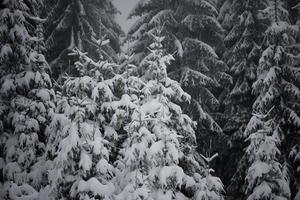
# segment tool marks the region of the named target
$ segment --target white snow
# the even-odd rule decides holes
[[[81,167],[85,173],[91,169],[92,165],[92,160],[89,154],[83,150],[81,152],[79,164],[78,163],[79,167]]]
[[[12,50],[9,44],[6,44],[2,46],[1,49],[0,53],[0,57],[3,58],[7,57],[12,54]]]
[[[19,186],[14,183],[12,183],[12,185],[9,190],[9,198],[13,200],[37,200],[38,196],[38,192],[31,186],[25,183],[20,186]]]
[[[6,78],[1,86],[1,88],[0,93],[4,94],[8,94],[10,91],[14,91],[16,88],[15,84],[13,79],[9,78]]]
[[[113,166],[109,164],[107,160],[102,158],[103,159],[100,159],[96,166],[97,172],[98,170],[101,174],[106,175],[113,175],[114,169],[114,167]]]
[[[81,192],[91,192],[95,195],[101,195],[99,196],[104,197],[111,196],[112,195],[115,189],[114,185],[112,183],[108,183],[107,185],[102,184],[94,177],[93,177],[88,180],[89,181],[80,180],[78,184],[78,191]]]
[[[163,187],[168,185],[168,181],[170,181],[170,178],[174,177],[175,179],[176,177],[176,185],[180,187],[181,187],[182,183],[183,183],[183,179],[185,175],[182,168],[176,165],[172,165],[174,166],[165,166],[160,169],[159,174],[159,179],[160,183]]]

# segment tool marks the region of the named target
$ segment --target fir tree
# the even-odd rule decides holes
[[[72,74],[76,73],[76,70],[72,68],[74,60],[67,56],[75,47],[84,52],[88,52],[91,58],[98,60],[100,54],[112,62],[117,60],[117,54],[120,50],[119,43],[119,36],[122,32],[120,27],[114,20],[114,15],[118,12],[110,0],[102,0],[98,1],[90,0],[86,1],[78,0],[56,0],[48,3],[45,9],[47,19],[45,24],[46,36],[46,45],[48,52],[48,59],[51,65],[55,77],[57,77],[65,72]],[[100,52],[95,51],[95,38],[103,38],[105,37],[110,39],[110,43],[102,46],[99,50]]]
[[[291,197],[290,188],[286,186],[292,177],[288,176],[285,169],[288,164],[288,155],[292,148],[300,123],[298,103],[299,99],[299,86],[298,69],[295,65],[296,57],[291,50],[291,46],[295,43],[295,35],[299,34],[299,27],[290,24],[288,13],[285,7],[285,2],[279,0],[269,1],[268,6],[260,12],[260,17],[270,23],[265,33],[265,38],[262,47],[264,49],[260,59],[257,71],[257,79],[253,85],[253,92],[258,95],[253,105],[253,112],[264,115],[270,122],[262,122],[255,114],[250,120],[244,133],[246,137],[255,138],[259,132],[265,135],[263,139],[264,143],[269,142],[278,151],[268,158],[263,158],[266,160],[260,160],[268,163],[269,169],[274,168],[273,164],[277,165],[276,173],[268,175],[269,171],[263,171],[255,167],[248,169],[247,177],[252,177],[255,181],[254,175],[261,172],[261,182],[256,182],[245,192],[249,199],[262,198],[272,199],[272,196],[279,196],[284,199],[288,199]],[[260,183],[265,184],[264,188],[268,187],[271,189],[264,193],[260,191],[261,187]],[[255,152],[251,152],[248,159],[250,164],[254,165],[253,158]],[[275,179],[279,184],[268,182],[268,178]],[[279,179],[280,172],[284,175]],[[248,182],[252,179],[247,178]],[[263,149],[267,150],[265,146]]]
[[[292,149],[289,154],[290,161],[291,161],[294,172],[292,175],[296,178],[291,180],[294,187],[292,187],[292,193],[295,194],[294,199],[295,200],[300,198],[300,147],[299,143],[300,139],[299,134],[294,134],[291,138],[291,144],[293,145]],[[296,1],[289,1],[288,3],[289,7],[290,19],[291,23],[297,25],[299,28],[300,24],[300,3]],[[300,36],[299,34],[295,36],[296,42],[296,44],[292,45],[291,48],[294,54],[298,55],[296,60],[294,64],[295,68],[299,68],[300,64],[300,45],[299,47],[300,41]]]
[[[251,91],[251,87],[256,78],[256,70],[258,66],[261,50],[260,44],[262,43],[266,26],[264,20],[260,19],[258,15],[260,10],[264,9],[267,5],[267,1],[246,0],[248,1],[229,0],[225,0],[221,5],[218,18],[223,27],[226,29],[226,36],[224,39],[224,43],[227,48],[223,55],[223,57],[230,69],[230,73],[233,78],[233,86],[229,89],[228,94],[222,103],[225,105],[225,114],[223,131],[230,136],[229,142],[230,146],[224,156],[224,160],[230,159],[233,161],[228,165],[224,165],[222,171],[226,170],[230,173],[224,173],[224,178],[228,180],[230,184],[227,192],[232,195],[237,196],[243,192],[241,186],[243,183],[245,174],[243,174],[247,164],[245,158],[241,158],[243,155],[243,133],[251,116],[252,107],[255,97]],[[234,170],[236,166],[238,166],[238,171]]]
[[[157,25],[163,27],[162,31],[165,36],[164,44],[169,52],[173,52],[176,59],[172,67],[168,69],[169,74],[181,83],[184,89],[192,96],[191,103],[184,105],[185,109],[189,112],[198,123],[199,129],[203,131],[202,129],[215,132],[222,132],[220,126],[216,123],[214,118],[211,114],[217,111],[220,103],[218,94],[220,88],[226,88],[231,82],[231,77],[224,72],[227,70],[226,64],[222,62],[215,51],[222,43],[222,36],[223,30],[216,18],[218,13],[213,1],[186,0],[182,1],[172,0],[173,1],[166,0],[162,1],[158,0],[153,0],[149,1],[140,1],[133,10],[130,16],[141,16],[129,31],[129,37],[134,39],[131,49],[132,52],[136,53],[134,60],[138,61],[145,57],[145,49],[151,42],[151,36]]]
[[[2,3],[0,26],[1,26],[1,35],[0,39],[1,49],[1,77],[0,81],[1,119],[1,168],[3,176],[1,180],[1,199],[36,199],[40,196],[38,192],[45,184],[46,167],[43,162],[43,153],[45,149],[45,139],[44,130],[53,112],[54,106],[53,101],[55,97],[52,87],[52,83],[49,74],[49,66],[43,54],[43,41],[41,29],[37,28],[37,32],[33,33],[37,23],[41,22],[40,18],[34,16],[35,12],[34,8],[38,7],[35,1],[7,0]],[[31,36],[35,33],[36,37]]]
[[[50,196],[54,198],[72,199],[76,198],[83,199],[113,199],[114,186],[112,182],[115,173],[115,169],[112,164],[112,148],[117,137],[115,129],[107,123],[105,112],[100,111],[102,104],[111,102],[115,98],[113,92],[114,83],[118,79],[111,79],[114,75],[116,65],[105,61],[95,62],[84,53],[77,49],[74,49],[72,55],[79,56],[79,61],[75,62],[75,67],[81,74],[77,77],[67,77],[62,88],[62,92],[59,95],[57,110],[52,122],[47,131],[50,135],[47,151],[49,158],[54,158],[53,163],[53,168],[49,174],[49,178],[51,186]]]
[[[251,0],[245,1],[231,1],[229,0],[224,2],[219,18],[223,21],[224,26],[231,25],[225,38],[224,42],[228,50],[224,53],[224,57],[230,69],[231,73],[234,78],[234,85],[225,101],[227,107],[228,117],[229,119],[224,128],[226,132],[234,133],[236,137],[241,137],[247,123],[251,116],[251,107],[254,98],[251,92],[251,87],[256,77],[256,71],[260,54],[260,45],[263,39],[265,29],[264,26],[264,22],[258,18],[258,12],[266,7],[266,1],[260,1]],[[229,7],[231,11],[227,11]]]
[[[174,102],[186,101],[190,101],[190,96],[182,90],[178,82],[171,79],[167,76],[167,66],[174,58],[170,54],[166,54],[162,47],[162,43],[165,37],[159,37],[152,34],[154,41],[150,46],[150,54],[145,57],[139,66],[143,72],[140,80],[136,86],[135,92],[128,100],[128,105],[131,105],[132,114],[129,123],[125,126],[128,137],[123,145],[118,163],[118,167],[120,170],[117,180],[119,179],[117,199],[158,199],[223,199],[222,194],[222,182],[216,177],[210,175],[210,171],[200,164],[195,157],[195,134],[193,129],[195,124],[187,115],[183,114],[181,108]]]
[[[282,166],[279,160],[280,152],[278,147],[280,144],[280,139],[282,131],[277,122],[273,119],[268,120],[264,119],[268,116],[259,115],[255,117],[257,121],[260,125],[257,131],[251,134],[248,139],[251,142],[247,148],[246,152],[249,159],[250,166],[247,172],[246,181],[246,192],[247,200],[264,199],[290,199],[291,194],[289,186],[289,178],[287,173],[287,169]]]

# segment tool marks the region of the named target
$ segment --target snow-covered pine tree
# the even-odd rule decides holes
[[[72,56],[78,56],[79,60],[74,64],[79,73],[78,77],[67,77],[62,88],[57,107],[57,111],[47,132],[53,135],[50,135],[47,149],[49,158],[54,158],[53,163],[53,168],[49,174],[49,178],[51,187],[50,196],[55,199],[113,199],[114,186],[112,182],[115,173],[115,169],[112,164],[112,148],[117,137],[115,129],[107,122],[106,116],[108,113],[102,112],[101,105],[105,103],[111,105],[111,102],[116,98],[113,93],[115,90],[119,77],[114,75],[116,65],[103,60],[96,62],[76,48],[73,51]]]
[[[251,87],[256,77],[256,70],[260,56],[260,45],[263,39],[265,29],[264,24],[258,17],[259,10],[266,8],[266,1],[254,1],[256,0],[238,1],[226,0],[222,5],[219,19],[223,21],[224,26],[229,26],[226,37],[223,39],[227,49],[224,54],[225,61],[230,68],[231,74],[234,79],[234,84],[225,100],[227,115],[228,120],[224,128],[224,131],[233,134],[237,137],[241,137],[246,125],[251,117],[251,110],[254,98],[251,92]]]
[[[256,78],[256,71],[261,53],[261,49],[260,45],[263,40],[266,27],[265,22],[258,17],[259,11],[263,9],[267,6],[267,2],[264,0],[259,1],[255,0],[248,0],[244,1],[234,0],[225,0],[221,5],[218,19],[226,31],[226,36],[224,39],[226,50],[223,55],[224,60],[230,68],[230,74],[233,78],[233,84],[223,102],[225,109],[225,114],[223,132],[230,136],[229,142],[230,146],[225,153],[223,157],[224,161],[230,159],[227,165],[220,166],[223,172],[225,170],[229,173],[222,173],[225,177],[222,179],[228,180],[229,186],[226,194],[233,195],[238,198],[239,193],[243,193],[241,185],[244,183],[244,174],[246,166],[245,158],[240,159],[243,155],[243,133],[251,116],[252,107],[255,97],[251,92],[251,87]]]
[[[164,44],[169,52],[174,52],[176,60],[172,66],[168,70],[169,74],[181,83],[184,89],[192,96],[191,103],[183,106],[193,117],[198,123],[199,129],[217,132],[222,132],[220,127],[209,113],[216,111],[219,105],[218,95],[221,88],[226,88],[231,82],[231,77],[224,72],[227,70],[226,64],[222,62],[214,50],[222,43],[222,34],[223,30],[216,18],[218,13],[215,7],[214,1],[204,0],[185,0],[181,1],[173,0],[153,0],[147,1],[141,0],[131,12],[130,16],[141,16],[129,31],[129,37],[135,39],[130,50],[136,54],[134,58],[137,63],[144,58],[146,54],[145,49],[151,42],[151,34],[155,30],[157,25],[162,26],[162,31],[165,36]]]
[[[259,132],[265,132],[267,136],[274,135],[271,142],[277,142],[277,157],[269,157],[269,163],[279,162],[278,168],[284,175],[280,179],[276,178],[276,172],[274,175],[278,184],[268,183],[268,171],[263,171],[257,168],[249,168],[247,177],[251,177],[254,174],[260,174],[261,182],[253,182],[255,185],[248,185],[247,193],[248,199],[263,198],[262,196],[267,196],[267,199],[273,199],[270,197],[276,195],[288,200],[295,195],[290,195],[288,190],[295,191],[293,185],[290,185],[291,189],[287,186],[283,188],[287,182],[292,181],[293,176],[289,176],[290,173],[285,172],[288,164],[288,155],[297,141],[296,140],[300,124],[300,119],[299,117],[300,111],[298,103],[300,99],[299,85],[299,68],[296,64],[297,58],[291,48],[295,43],[295,37],[299,32],[299,26],[291,25],[289,19],[289,14],[285,8],[287,2],[279,0],[273,0],[268,2],[268,6],[260,12],[259,17],[269,22],[269,26],[265,32],[265,37],[262,46],[264,50],[260,59],[257,71],[258,78],[253,85],[253,92],[258,96],[253,105],[253,112],[262,114],[266,116],[272,125],[268,125],[269,128],[265,128],[264,123],[255,115],[251,118],[244,133],[246,137],[253,138]],[[269,187],[271,190],[260,191],[262,184],[267,184],[264,188]],[[249,154],[249,163],[253,166],[253,155]],[[270,128],[270,132],[265,130]],[[247,178],[248,183],[251,180]]]
[[[189,101],[191,96],[184,92],[177,81],[170,79],[167,75],[167,66],[174,58],[170,54],[166,54],[163,48],[162,44],[164,37],[155,36],[152,32],[151,36],[155,40],[149,47],[150,53],[143,60],[140,65],[142,73],[135,95],[131,95],[132,100],[128,101],[128,105],[132,105],[132,113],[130,122],[125,126],[128,136],[120,153],[120,159],[117,163],[120,171],[117,177],[118,183],[118,189],[117,199],[122,200],[132,200],[153,199],[157,200],[190,199],[223,199],[222,194],[223,188],[220,179],[211,175],[209,169],[200,164],[195,157],[195,147],[196,141],[194,129],[195,123],[186,115],[182,112],[181,107],[174,102]]]
[[[287,170],[280,162],[279,158],[280,154],[279,146],[281,141],[280,140],[282,133],[280,126],[277,121],[273,117],[269,120],[265,119],[270,117],[268,115],[264,116],[263,114],[256,114],[255,119],[260,125],[256,131],[250,135],[248,139],[250,143],[246,151],[247,156],[249,160],[250,166],[247,172],[246,181],[246,189],[245,193],[247,197],[247,200],[266,199],[284,199],[288,200],[291,196],[291,192],[289,186],[289,179],[288,175]]]
[[[1,17],[0,24],[1,28],[0,37],[1,50],[0,55],[0,65],[1,77],[0,82],[1,122],[1,175],[1,199],[32,199],[34,200],[39,198],[39,191],[45,184],[45,171],[43,163],[43,155],[45,148],[45,139],[44,130],[48,123],[54,109],[53,103],[55,96],[49,74],[49,66],[43,54],[42,39],[41,29],[37,28],[37,23],[41,22],[40,18],[33,15],[35,12],[34,8],[39,6],[36,1],[6,0],[1,3]],[[35,33],[36,37],[32,37]]]
[[[117,54],[120,50],[119,40],[119,36],[122,32],[121,28],[114,20],[114,15],[118,12],[114,6],[111,0],[54,0],[46,3],[45,10],[45,16],[47,16],[47,20],[45,24],[45,29],[46,47],[48,51],[47,57],[54,73],[55,77],[57,77],[65,72],[71,74],[77,71],[72,69],[74,60],[71,59],[68,55],[75,47],[84,52],[88,52],[89,56],[95,60],[99,60],[99,54],[103,55],[107,59],[112,62],[117,60]],[[101,52],[94,51],[97,47],[95,44],[95,38],[103,38],[105,37],[110,39],[110,44],[104,45],[99,49]]]
[[[295,187],[292,187],[292,193],[296,195],[294,195],[294,200],[300,199],[300,134],[294,134],[293,138],[291,138],[293,141],[294,146],[293,146],[291,152],[290,150],[289,156],[292,166],[294,170],[294,174],[292,175],[296,178],[292,181]],[[294,1],[290,0],[292,1],[289,1],[289,7],[290,19],[291,23],[296,24],[294,25],[300,26],[300,2]],[[299,68],[300,66],[300,34],[297,34],[295,40],[296,38],[296,42],[297,43],[292,46],[292,52],[293,50],[295,54],[298,54],[298,60],[295,64],[295,68]]]

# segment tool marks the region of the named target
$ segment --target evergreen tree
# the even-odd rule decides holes
[[[79,0],[56,0],[47,3],[45,10],[47,19],[45,24],[46,36],[46,46],[48,50],[48,59],[51,65],[55,77],[57,77],[65,72],[72,74],[76,73],[76,69],[72,68],[74,60],[67,56],[75,47],[84,52],[87,51],[92,59],[99,60],[99,55],[105,56],[105,58],[111,61],[117,61],[117,54],[120,50],[119,41],[119,36],[122,32],[120,27],[114,20],[114,15],[118,12],[110,0],[97,0],[99,1],[89,0],[85,1]],[[100,47],[99,52],[95,51],[95,38],[99,38],[103,39],[105,37],[111,40],[109,44]]]
[[[205,0],[200,1],[196,0],[186,0],[182,1],[174,0],[152,0],[150,1],[140,1],[133,10],[130,16],[141,16],[136,23],[129,31],[129,37],[135,39],[131,47],[131,51],[136,53],[134,60],[138,62],[144,58],[146,53],[144,50],[151,42],[151,33],[153,33],[157,25],[162,26],[162,32],[165,36],[164,44],[169,52],[174,52],[176,60],[172,66],[168,70],[169,74],[181,83],[184,89],[192,96],[191,103],[183,106],[193,117],[198,122],[198,128],[203,131],[204,130],[216,132],[222,132],[220,126],[216,123],[214,118],[211,114],[217,111],[219,104],[220,88],[226,88],[231,82],[231,77],[224,72],[227,70],[226,64],[222,62],[215,51],[222,43],[222,36],[223,30],[216,18],[218,13],[214,2]]]
[[[256,146],[258,153],[258,157],[253,160],[256,151],[249,153],[248,160],[251,166],[248,170],[246,179],[249,183],[246,193],[249,199],[265,198],[268,199],[276,198],[289,199],[291,198],[290,190],[294,191],[293,185],[291,189],[287,186],[291,178],[286,171],[286,167],[288,164],[288,156],[295,142],[300,123],[298,102],[299,102],[299,84],[298,67],[294,67],[297,58],[291,48],[295,42],[295,37],[299,32],[299,27],[290,24],[288,12],[285,8],[286,2],[275,0],[269,2],[268,6],[260,12],[259,16],[270,23],[266,31],[262,47],[264,49],[260,59],[257,71],[257,79],[253,85],[253,92],[258,96],[253,105],[253,112],[263,115],[267,119],[267,122],[260,120],[255,114],[251,118],[244,133],[245,137],[249,137],[253,142],[257,140],[261,137],[259,144]],[[263,161],[267,168],[259,169],[255,163]],[[251,150],[252,141],[247,151]],[[259,156],[266,154],[263,158],[259,158]],[[255,181],[259,177],[259,182]],[[261,143],[264,146],[260,147]],[[271,146],[275,147],[272,150]],[[267,154],[270,154],[269,158]]]
[[[6,0],[1,3],[2,8],[0,12],[1,18],[0,22],[1,30],[0,42],[1,46],[0,60],[1,80],[0,78],[1,129],[1,167],[2,172],[1,185],[1,199],[36,199],[40,196],[38,192],[45,184],[45,180],[46,170],[43,163],[43,153],[45,149],[45,139],[44,130],[53,112],[54,106],[53,101],[55,97],[49,73],[49,67],[42,52],[43,46],[41,29],[35,25],[40,22],[40,18],[34,15],[36,12],[35,8],[39,6],[36,1]],[[37,33],[32,32],[37,28]],[[33,37],[34,33],[37,37]]]
[[[190,101],[190,96],[182,90],[178,82],[171,79],[167,76],[167,65],[174,59],[170,54],[166,54],[162,47],[163,37],[156,36],[152,34],[154,41],[150,46],[150,54],[146,56],[140,64],[140,68],[143,71],[140,79],[135,86],[134,92],[127,101],[132,113],[130,121],[125,127],[128,137],[124,143],[121,151],[120,159],[117,163],[120,170],[118,177],[117,175],[119,193],[117,195],[117,199],[136,199],[170,199],[223,199],[222,194],[222,184],[220,179],[211,175],[209,169],[201,165],[195,157],[195,134],[193,129],[195,124],[187,115],[183,114],[181,108],[174,102],[186,101]]]
[[[251,116],[252,107],[255,97],[251,92],[251,87],[256,78],[256,71],[261,53],[261,49],[260,45],[263,40],[266,27],[265,21],[259,18],[259,12],[267,6],[267,1],[248,0],[244,1],[232,0],[225,0],[221,5],[218,19],[226,31],[226,36],[224,39],[224,43],[227,48],[223,55],[224,60],[230,68],[230,73],[233,78],[233,84],[222,103],[225,105],[225,114],[223,131],[230,136],[229,142],[230,146],[224,153],[224,161],[229,159],[232,161],[226,165],[222,165],[221,169],[229,172],[227,173],[222,173],[224,178],[229,182],[229,186],[227,192],[231,195],[237,196],[243,192],[241,185],[243,184],[245,174],[244,171],[247,166],[245,157],[241,158],[243,155],[243,133]],[[238,170],[236,171],[236,166],[238,166]]]
[[[273,119],[267,120],[263,118],[267,116],[264,116],[259,115],[255,117],[257,121],[260,125],[258,130],[250,135],[248,139],[251,142],[247,148],[246,152],[249,159],[250,166],[247,173],[246,180],[246,192],[247,200],[264,199],[290,199],[291,194],[289,186],[289,178],[287,173],[287,169],[282,166],[278,158],[280,151],[278,147],[280,144],[280,139],[282,131],[277,122]]]
[[[295,194],[294,199],[295,200],[300,198],[300,147],[299,142],[300,144],[300,139],[299,134],[294,134],[292,138],[290,139],[292,140],[291,144],[293,145],[292,149],[289,154],[290,161],[291,161],[294,172],[292,175],[296,178],[291,180],[293,181],[294,187],[292,187],[292,193]],[[289,1],[289,5],[290,21],[294,24],[300,26],[300,3],[296,1]],[[299,68],[300,64],[300,34],[299,34],[295,36],[296,42],[296,44],[292,45],[292,50],[294,54],[298,55],[295,63],[294,64],[295,68]]]
[[[260,45],[263,39],[265,29],[264,26],[264,22],[258,18],[258,12],[266,7],[266,2],[253,0],[243,1],[234,1],[226,0],[222,6],[219,18],[222,20],[222,25],[226,26],[231,25],[228,29],[228,33],[224,40],[227,50],[224,55],[226,62],[230,68],[231,73],[234,79],[234,85],[225,101],[227,107],[228,117],[228,121],[224,127],[224,131],[235,134],[236,137],[241,137],[246,125],[251,116],[251,107],[254,98],[251,92],[251,87],[256,77],[256,71],[260,54]]]
[[[49,174],[49,178],[51,186],[50,196],[56,199],[113,199],[114,186],[112,182],[115,173],[115,169],[112,164],[112,148],[117,137],[116,132],[112,126],[106,122],[106,116],[101,110],[101,105],[110,102],[115,98],[112,92],[116,79],[109,79],[113,77],[116,65],[105,61],[95,62],[84,53],[77,49],[74,49],[72,55],[78,55],[79,61],[75,62],[75,67],[81,74],[77,77],[67,77],[62,88],[58,103],[57,110],[52,122],[47,131],[50,135],[47,150],[49,158],[54,158],[53,163],[53,168]]]

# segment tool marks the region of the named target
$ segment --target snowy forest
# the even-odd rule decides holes
[[[0,200],[300,200],[300,0],[139,0],[130,12],[128,19],[135,18],[135,22],[126,34],[115,18],[120,12],[112,0],[0,0]]]

